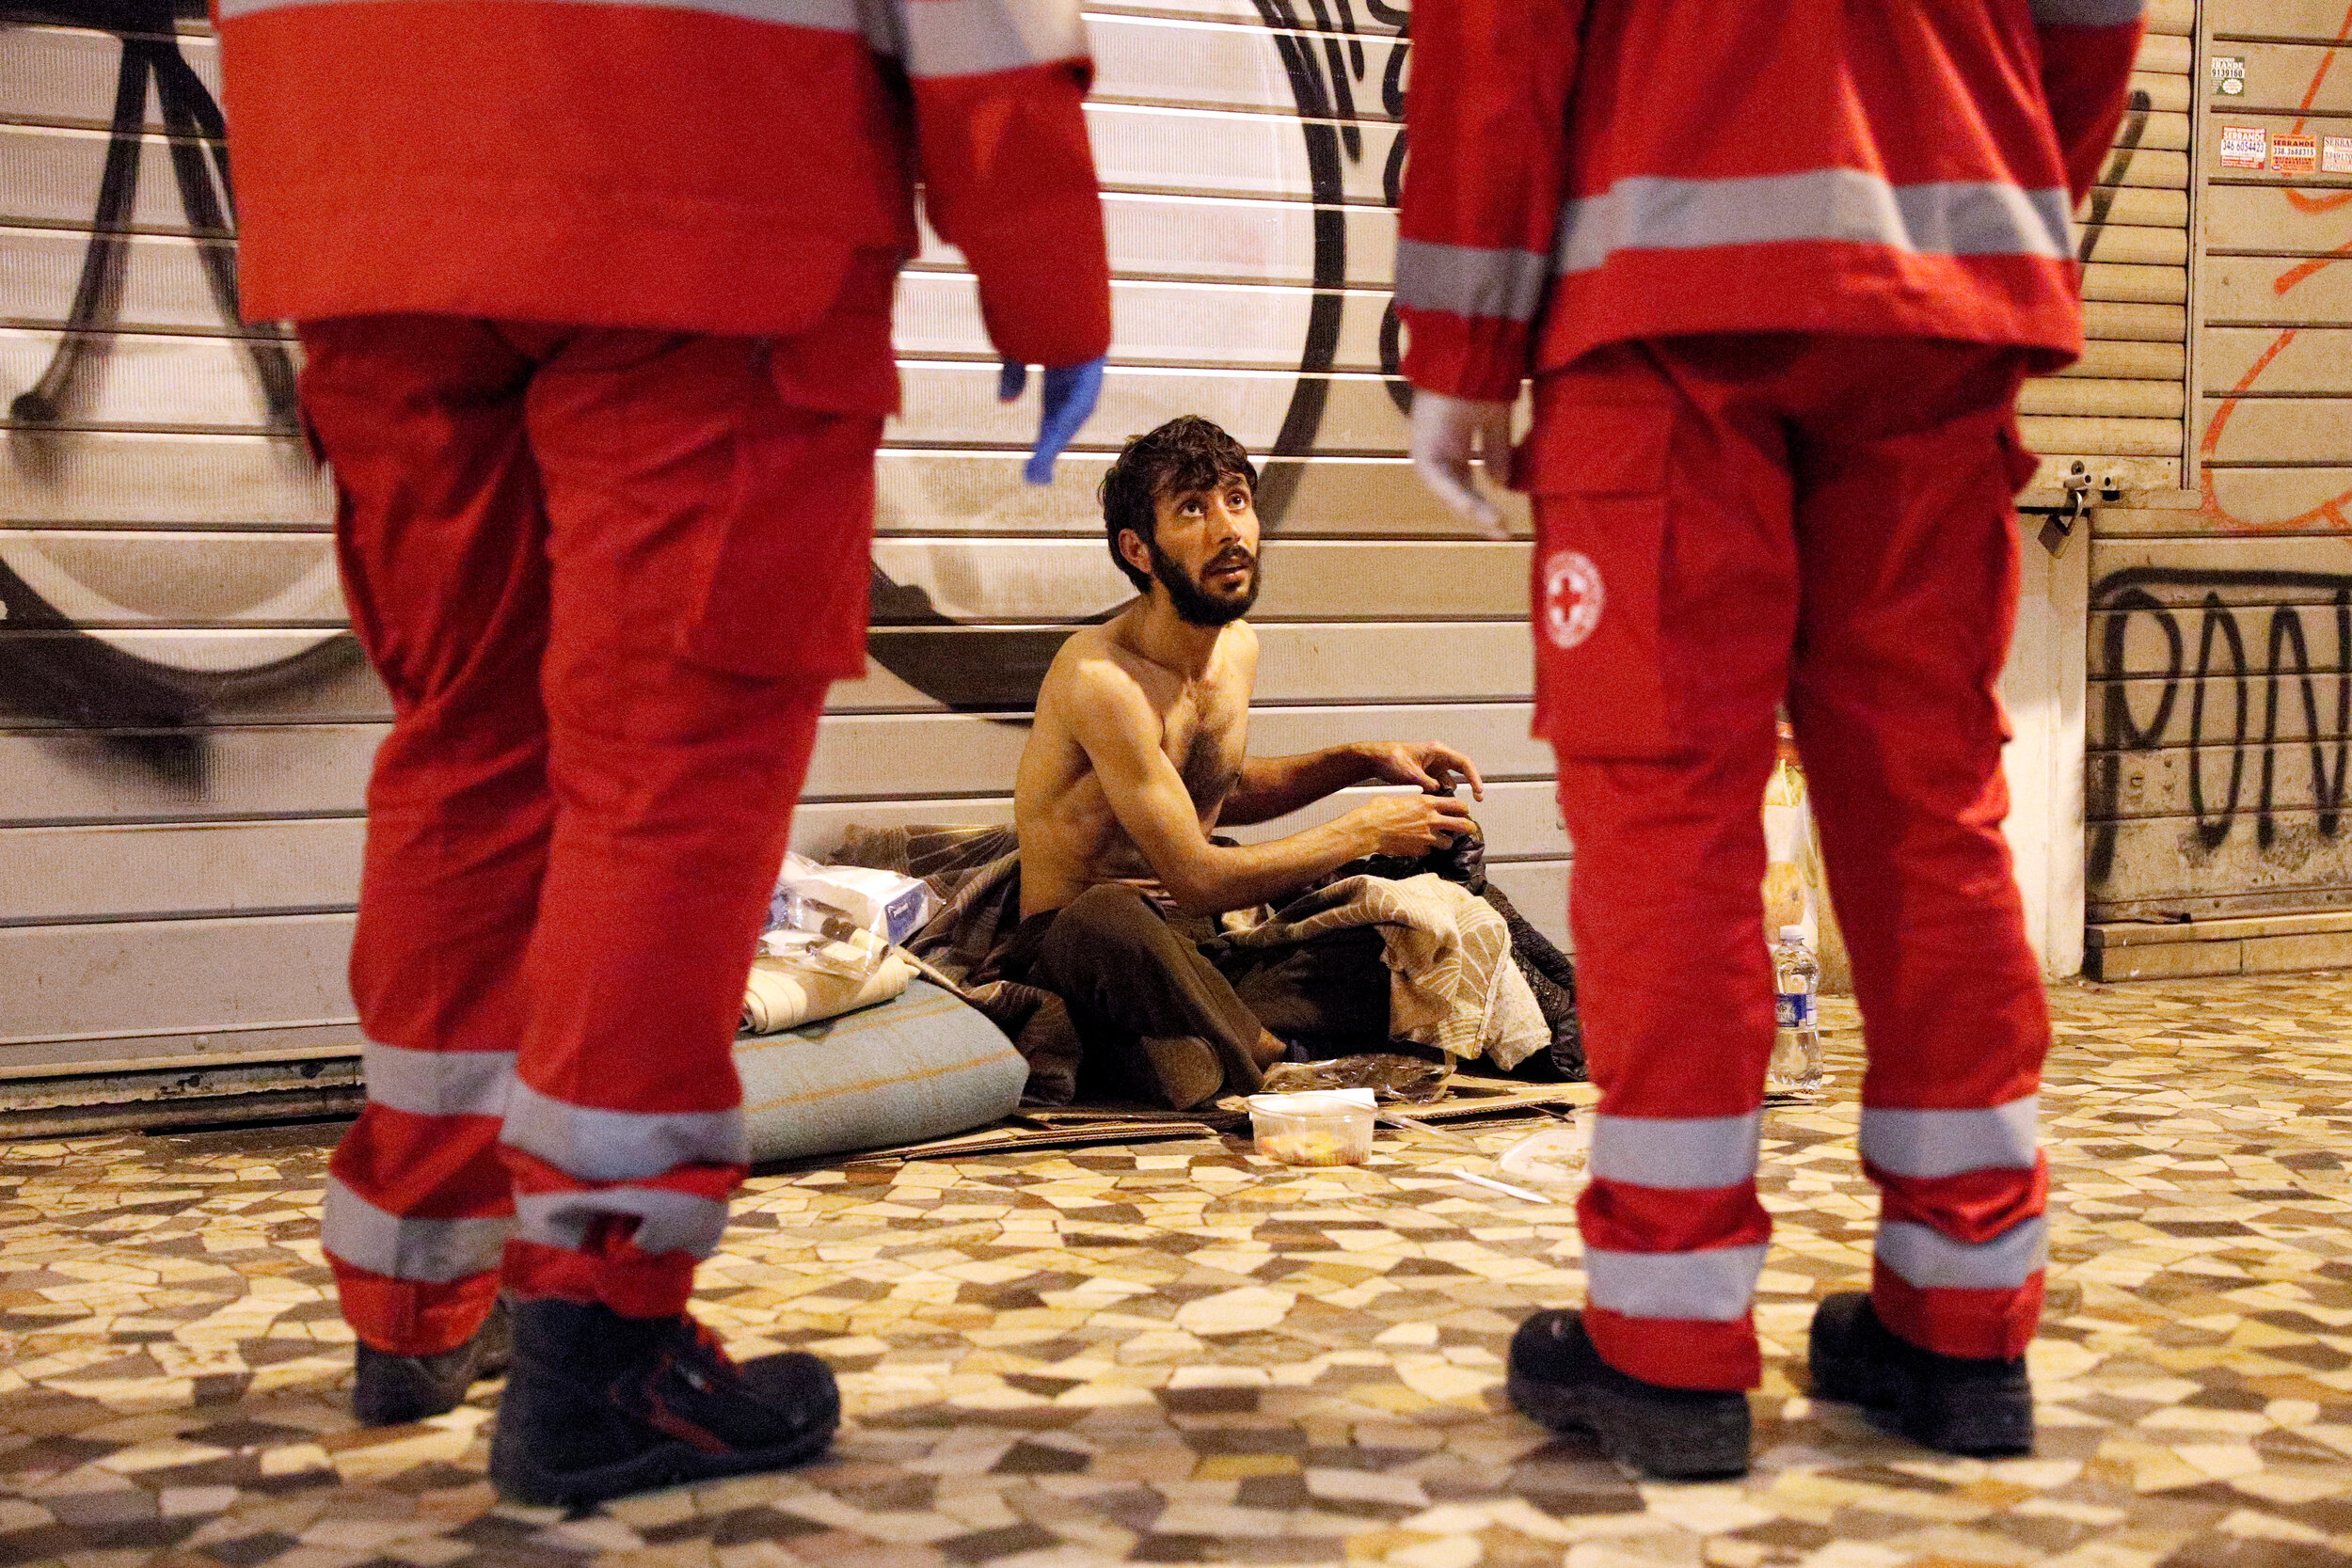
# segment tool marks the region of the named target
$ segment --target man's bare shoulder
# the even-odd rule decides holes
[[[1226,639],[1234,657],[1254,670],[1259,654],[1259,638],[1255,628],[1246,619],[1232,622],[1226,629]]]
[[[1066,722],[1107,709],[1130,716],[1140,710],[1157,710],[1147,683],[1154,667],[1120,641],[1111,624],[1083,626],[1066,641],[1052,661],[1040,692],[1039,710],[1041,717],[1049,712]]]

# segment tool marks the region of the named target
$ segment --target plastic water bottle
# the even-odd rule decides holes
[[[1782,927],[1772,955],[1775,982],[1776,1030],[1767,1075],[1768,1094],[1815,1096],[1823,1088],[1823,1061],[1816,1008],[1819,965],[1805,942],[1802,926]]]

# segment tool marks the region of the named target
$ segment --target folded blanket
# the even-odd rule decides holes
[[[1476,895],[1432,873],[1394,880],[1374,876],[1349,877],[1301,895],[1263,923],[1228,932],[1220,941],[1246,947],[1276,946],[1303,941],[1324,931],[1372,925],[1383,932],[1385,960],[1391,971],[1390,1028],[1391,1037],[1438,1047],[1458,1060],[1486,1056],[1506,1070],[1551,1043],[1551,1032],[1512,954],[1511,937],[1502,916]]]
[[[755,958],[747,981],[740,1030],[754,1035],[782,1032],[898,998],[915,975],[914,966],[898,952],[887,953],[870,974],[859,978],[813,967],[787,958],[764,954]]]
[[[958,987],[958,994],[1009,1036],[1029,1068],[1025,1104],[1064,1106],[1074,1100],[1081,1046],[1063,1000],[1046,989],[998,977],[999,961],[1020,923],[1019,857],[1014,831],[1007,827],[917,826],[877,830],[851,828],[832,861],[896,871],[924,879],[946,903],[905,946]]]

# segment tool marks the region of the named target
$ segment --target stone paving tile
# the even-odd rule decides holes
[[[482,1477],[495,1387],[441,1419],[370,1433],[348,1418],[349,1344],[318,1249],[315,1212],[334,1128],[0,1147],[0,1568],[575,1568],[593,1557],[634,1568],[1052,1568],[1113,1561],[1600,1568],[2060,1564],[2083,1568],[2336,1568],[2352,1547],[2352,1053],[2342,1037],[2352,977],[2302,975],[2052,990],[2061,1036],[2043,1097],[2053,1178],[2051,1304],[2033,1357],[2042,1424],[2036,1456],[1990,1464],[1928,1455],[1798,1391],[1811,1303],[1866,1279],[1872,1199],[1853,1157],[1853,1015],[1832,1002],[1833,1098],[1767,1112],[1763,1188],[1780,1228],[1756,1308],[1768,1355],[1755,1473],[1740,1483],[1651,1485],[1516,1417],[1499,1392],[1508,1334],[1529,1308],[1576,1301],[1581,1282],[1571,1216],[1445,1178],[1463,1156],[1384,1133],[1367,1167],[1290,1170],[1210,1140],[755,1178],[697,1308],[742,1354],[808,1347],[841,1370],[849,1420],[831,1455],[805,1469],[628,1498],[579,1516],[501,1505]],[[1491,1153],[1525,1129],[1476,1132]]]

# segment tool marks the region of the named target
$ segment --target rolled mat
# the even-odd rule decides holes
[[[913,963],[896,952],[885,953],[877,967],[862,979],[811,968],[782,958],[762,955],[755,959],[748,977],[740,1029],[751,1034],[773,1034],[892,1000],[901,994],[915,973]]]
[[[734,1056],[743,1086],[743,1117],[754,1161],[764,1163],[902,1145],[952,1135],[1002,1119],[1015,1112],[1027,1077],[1027,1066],[1006,1036],[984,1016],[950,993],[917,978],[895,1000],[782,1034],[739,1037]]]

